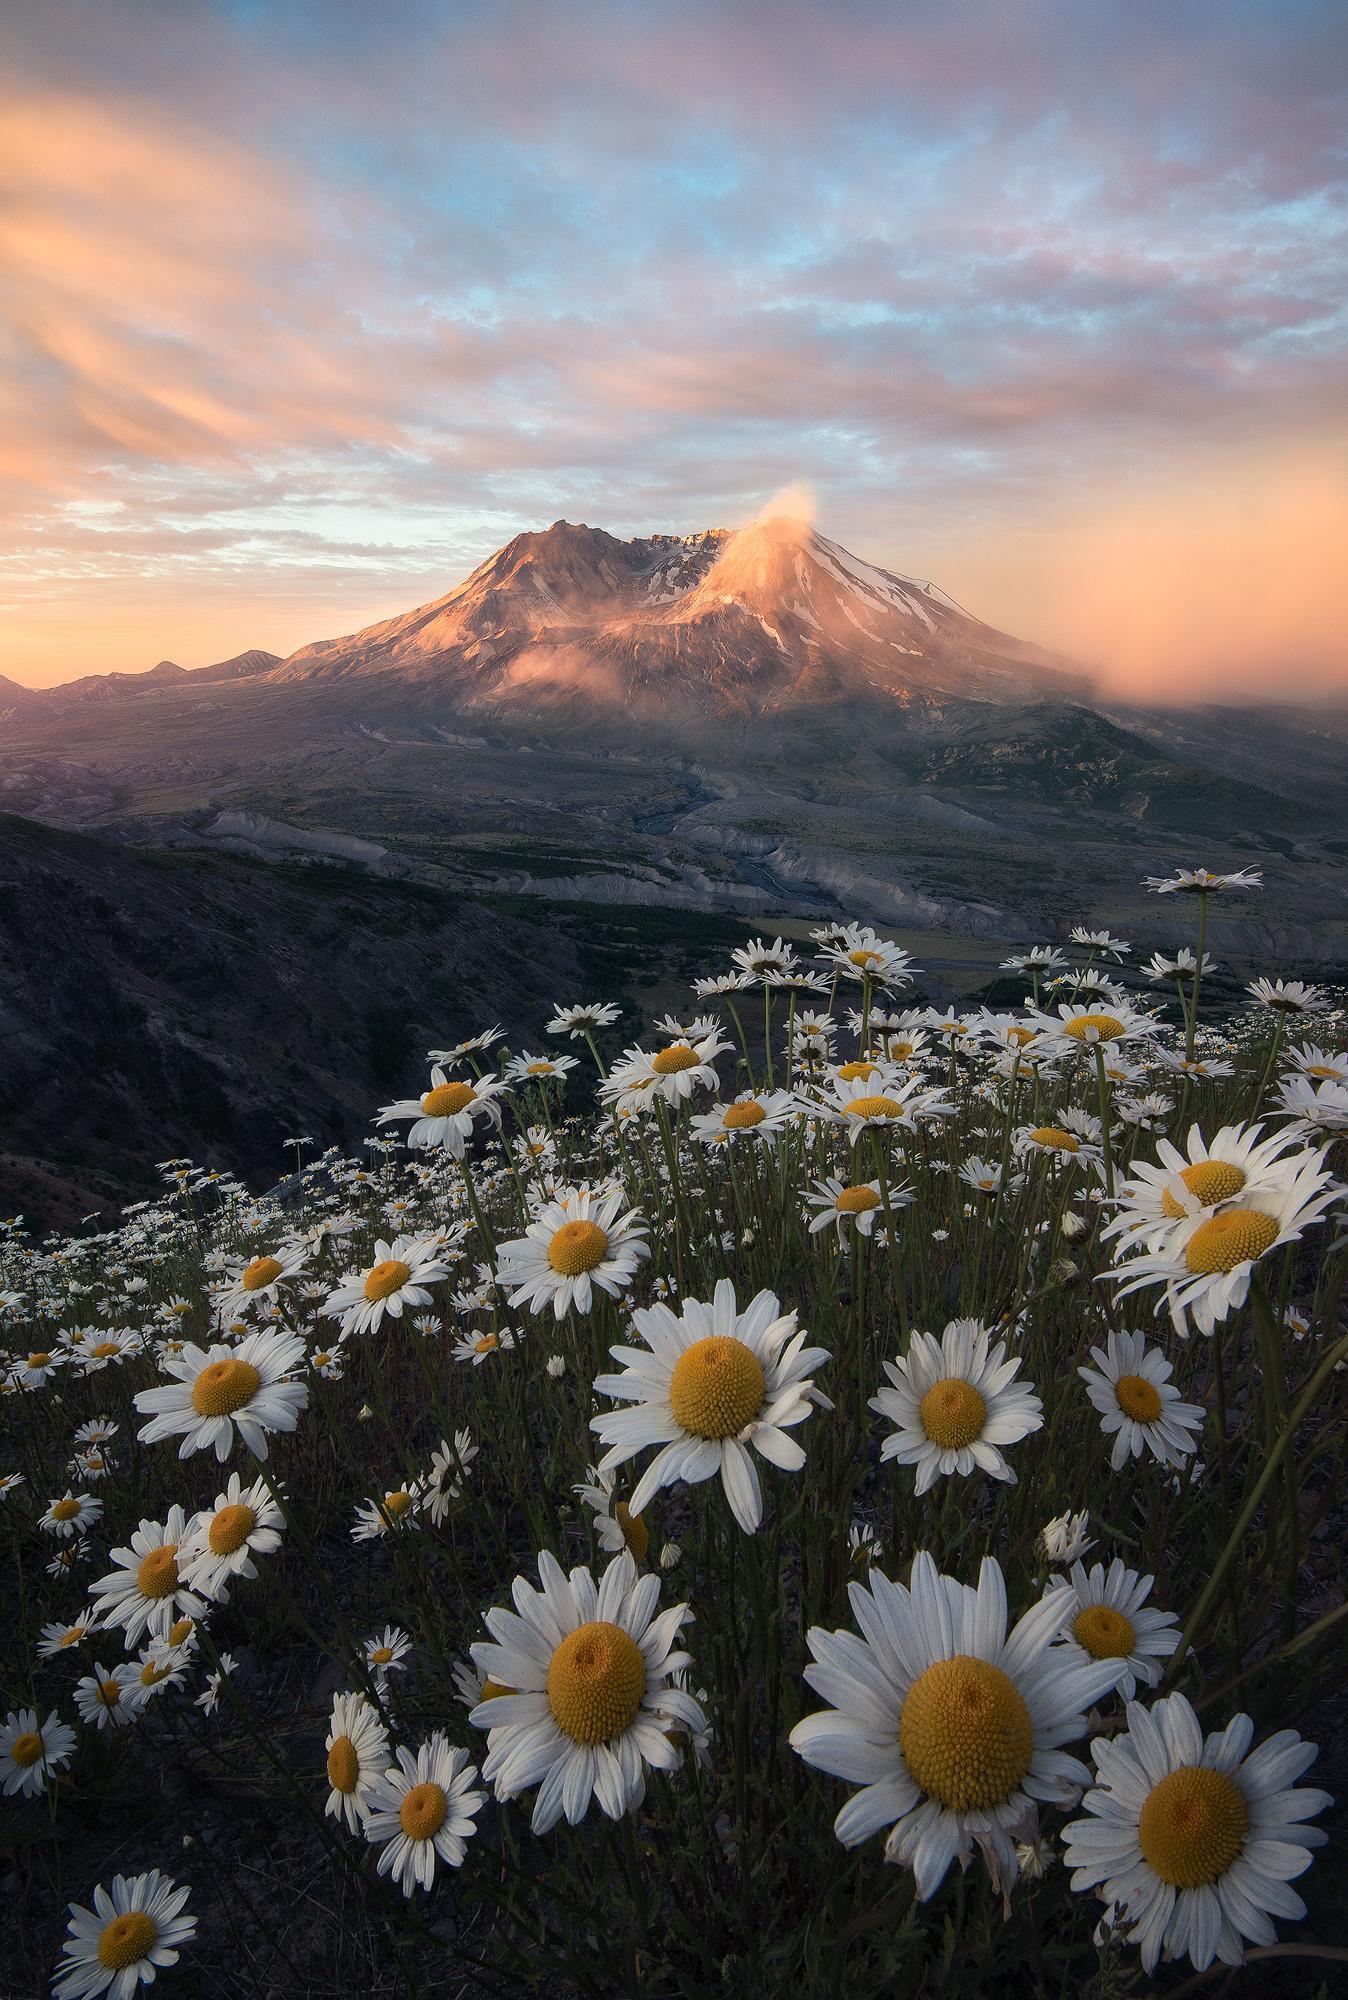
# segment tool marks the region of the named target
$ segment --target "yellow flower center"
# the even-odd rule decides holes
[[[561,1225],[550,1238],[547,1255],[550,1267],[561,1276],[572,1277],[591,1271],[603,1260],[608,1248],[608,1236],[600,1226],[588,1220],[576,1219]]]
[[[367,1300],[373,1302],[383,1300],[401,1289],[411,1277],[411,1267],[403,1260],[390,1258],[376,1263],[367,1274],[364,1284],[364,1293]]]
[[[448,1812],[448,1802],[443,1787],[432,1781],[426,1781],[411,1788],[403,1798],[399,1811],[399,1821],[403,1832],[412,1840],[423,1841],[433,1838],[443,1824]]]
[[[649,1539],[648,1531],[642,1515],[631,1513],[628,1503],[619,1500],[614,1507],[614,1517],[623,1535],[626,1546],[638,1562],[644,1561],[648,1551]]]
[[[90,1351],[91,1355],[96,1358],[111,1358],[120,1353],[120,1343],[113,1341],[106,1341],[95,1344]]]
[[[1248,1824],[1248,1809],[1244,1795],[1231,1776],[1205,1767],[1187,1766],[1173,1772],[1152,1788],[1139,1816],[1139,1845],[1148,1864],[1162,1880],[1181,1890],[1212,1884],[1227,1871],[1242,1851]]]
[[[528,1063],[526,1072],[531,1075],[547,1075],[553,1073],[555,1066],[552,1062],[545,1060],[539,1060]]]
[[[1254,1261],[1265,1253],[1278,1237],[1278,1224],[1274,1217],[1252,1208],[1235,1208],[1216,1214],[1200,1225],[1186,1245],[1185,1256],[1189,1271],[1196,1275],[1228,1273],[1244,1261]]]
[[[1080,1141],[1071,1133],[1060,1127],[1047,1126],[1033,1129],[1029,1135],[1035,1143],[1044,1148],[1063,1151],[1074,1154],[1080,1150]]]
[[[123,1690],[119,1681],[108,1679],[99,1683],[98,1692],[100,1699],[105,1707],[110,1710],[115,1709],[121,1702]]]
[[[328,1749],[326,1764],[327,1773],[331,1787],[344,1794],[355,1792],[359,1774],[359,1764],[355,1745],[349,1736],[344,1735],[337,1738]]]
[[[1341,1067],[1331,1064],[1308,1064],[1305,1069],[1305,1074],[1324,1079],[1336,1079],[1341,1077],[1344,1073]]]
[[[740,1129],[753,1127],[761,1123],[767,1115],[763,1106],[754,1099],[729,1105],[724,1112],[723,1121],[724,1126],[729,1129]]]
[[[1139,1423],[1148,1424],[1155,1422],[1162,1409],[1162,1400],[1158,1389],[1149,1379],[1135,1375],[1121,1375],[1115,1383],[1115,1393],[1120,1408],[1127,1417]]]
[[[868,1212],[880,1205],[880,1195],[866,1183],[844,1187],[837,1195],[835,1206],[839,1212],[853,1214]]]
[[[559,1728],[576,1743],[591,1745],[608,1742],[631,1726],[647,1686],[646,1664],[640,1648],[622,1627],[606,1621],[591,1621],[569,1634],[553,1652],[547,1675],[547,1692],[551,1712]]]
[[[41,1736],[36,1732],[25,1732],[17,1737],[11,1746],[10,1754],[14,1763],[21,1768],[27,1769],[37,1762],[43,1753],[43,1744]]]
[[[1064,1022],[1063,1033],[1077,1040],[1092,1040],[1107,1041],[1116,1039],[1125,1033],[1125,1024],[1115,1016],[1107,1013],[1085,1013]]]
[[[882,1094],[861,1096],[850,1100],[844,1107],[848,1114],[861,1119],[876,1118],[896,1118],[904,1116],[904,1105],[892,1097]]]
[[[217,1511],[212,1520],[207,1535],[208,1545],[212,1553],[221,1556],[232,1554],[244,1545],[256,1524],[256,1511],[245,1503],[233,1503]]]
[[[1007,1030],[1007,1042],[1022,1047],[1033,1041],[1035,1032],[1032,1028],[1021,1025],[1012,1025]]]
[[[731,1336],[711,1335],[696,1342],[681,1354],[670,1380],[670,1399],[674,1417],[685,1431],[710,1440],[737,1436],[761,1409],[766,1393],[765,1374],[756,1356],[745,1343]]]
[[[385,1494],[383,1504],[385,1514],[398,1519],[408,1512],[412,1504],[412,1497],[409,1491],[404,1489]]]
[[[1095,1659],[1125,1658],[1131,1654],[1137,1636],[1132,1622],[1117,1610],[1102,1603],[1083,1608],[1073,1621],[1072,1631],[1076,1642]]]
[[[1247,1176],[1239,1167],[1225,1161],[1207,1160],[1183,1168],[1177,1176],[1202,1207],[1209,1207],[1233,1197],[1244,1188]],[[1183,1219],[1188,1212],[1167,1186],[1162,1195],[1162,1211],[1170,1219]]]
[[[865,948],[860,948],[849,951],[847,955],[849,963],[864,969],[884,963],[880,954],[873,950]]]
[[[484,1354],[492,1351],[499,1347],[499,1337],[496,1333],[492,1332],[484,1335],[477,1340],[474,1345],[474,1351],[479,1354]]]
[[[1033,1730],[1026,1702],[1006,1673],[977,1657],[959,1655],[933,1664],[914,1683],[905,1697],[899,1723],[899,1743],[911,1775],[927,1794],[957,1813],[1002,1805],[1027,1774],[1033,1753]]]
[[[658,1075],[667,1075],[685,1071],[699,1065],[699,1057],[688,1044],[679,1042],[661,1051],[652,1060],[652,1068]]]
[[[272,1256],[262,1256],[250,1262],[242,1273],[241,1282],[244,1289],[251,1293],[271,1285],[282,1272],[283,1266],[280,1260]]]
[[[177,1544],[164,1544],[148,1553],[141,1561],[137,1570],[137,1585],[143,1597],[157,1600],[171,1595],[178,1586],[179,1574],[176,1558]]]
[[[157,1940],[158,1928],[153,1918],[144,1910],[132,1910],[116,1917],[103,1928],[99,1936],[98,1959],[108,1971],[119,1972],[145,1958]]]
[[[227,1415],[247,1404],[257,1392],[261,1384],[261,1373],[251,1364],[236,1357],[210,1362],[196,1378],[192,1390],[192,1404],[197,1413],[205,1418]]]
[[[424,1094],[421,1100],[421,1108],[424,1115],[431,1117],[446,1117],[462,1112],[476,1097],[474,1086],[462,1081],[456,1081],[433,1088]]]
[[[857,1058],[840,1065],[837,1073],[840,1079],[846,1081],[868,1078],[877,1073],[878,1065],[864,1058]]]
[[[945,1378],[932,1386],[920,1400],[920,1419],[928,1439],[945,1451],[964,1448],[981,1435],[987,1416],[987,1408],[983,1396],[973,1385],[960,1378]]]
[[[67,1629],[61,1636],[59,1642],[60,1647],[64,1649],[81,1642],[85,1635],[87,1628],[81,1624]]]
[[[72,1498],[58,1500],[52,1507],[51,1512],[54,1520],[62,1522],[76,1518],[81,1510],[80,1502]]]
[[[497,1682],[488,1677],[483,1680],[479,1699],[484,1702],[518,1692],[514,1688]]]
[[[194,1628],[194,1620],[188,1616],[176,1621],[170,1628],[168,1636],[168,1643],[175,1647],[182,1645],[191,1634]]]
[[[166,1660],[156,1661],[152,1659],[142,1666],[139,1677],[141,1685],[151,1688],[168,1677],[172,1670],[172,1664]]]
[[[27,1363],[28,1367],[34,1369],[50,1366],[51,1358],[50,1352],[37,1352],[29,1355]]]

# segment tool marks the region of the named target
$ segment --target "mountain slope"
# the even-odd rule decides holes
[[[543,533],[519,535],[445,597],[349,636],[303,647],[268,673],[269,681],[396,687],[468,708],[525,714],[578,703],[646,721],[683,716],[745,716],[860,699],[921,708],[951,700],[1024,700],[1041,693],[1079,699],[1088,683],[1047,664],[1027,646],[972,619],[925,586],[862,562],[799,521],[780,517],[739,529],[621,541],[601,531],[560,521]]]

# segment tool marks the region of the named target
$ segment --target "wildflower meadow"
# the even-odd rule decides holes
[[[129,1998],[143,1982],[188,1995],[985,1996],[1219,1992],[1332,1992],[1348,1970],[1344,1821],[1332,1774],[1343,1726],[1348,1337],[1344,1319],[1348,1029],[1341,996],[1271,973],[1219,1016],[1207,1002],[1209,907],[1260,895],[1259,876],[1190,869],[1148,885],[1193,918],[1192,947],[1163,954],[1090,928],[1008,959],[1023,1004],[955,1013],[916,1004],[909,954],[859,923],[745,945],[696,983],[685,1012],[647,1025],[570,995],[517,1053],[492,1028],[429,1055],[353,1161],[296,1141],[297,1166],[265,1196],[180,1159],[114,1230],[35,1243],[16,1220],[0,1235],[0,1531],[6,1562],[0,1749],[8,1937],[0,1992]]]

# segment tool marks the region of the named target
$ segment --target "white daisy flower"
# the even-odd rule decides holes
[[[1329,1078],[1315,1083],[1310,1075],[1283,1078],[1279,1088],[1277,1113],[1294,1121],[1288,1129],[1300,1136],[1320,1140],[1336,1140],[1348,1135],[1348,1083]]]
[[[1155,1578],[1129,1570],[1117,1557],[1107,1569],[1098,1562],[1087,1572],[1082,1562],[1073,1563],[1069,1579],[1055,1579],[1048,1595],[1057,1597],[1061,1613],[1060,1642],[1069,1652],[1098,1661],[1113,1660],[1118,1670],[1117,1691],[1130,1700],[1139,1681],[1150,1687],[1158,1684],[1162,1675],[1161,1661],[1173,1655],[1181,1638],[1175,1614],[1146,1606]]]
[[[512,1082],[543,1085],[550,1080],[565,1081],[567,1073],[578,1067],[578,1058],[565,1055],[553,1058],[525,1053],[513,1059],[506,1065],[504,1073]]]
[[[868,1130],[889,1129],[916,1133],[920,1123],[954,1113],[955,1106],[939,1090],[923,1086],[920,1080],[868,1065],[869,1074],[844,1074],[850,1066],[845,1064],[832,1081],[832,1100],[804,1099],[806,1109],[818,1116],[822,1112],[844,1126],[853,1145]]]
[[[58,1620],[42,1626],[36,1650],[39,1659],[48,1659],[79,1646],[97,1630],[97,1618],[92,1612],[86,1612],[71,1624]]]
[[[231,1260],[224,1274],[224,1282],[212,1301],[221,1325],[227,1325],[254,1310],[276,1306],[284,1296],[283,1288],[291,1286],[301,1279],[307,1267],[307,1253],[302,1246],[291,1243],[280,1245],[275,1252]]]
[[[501,1113],[495,1098],[506,1086],[492,1075],[470,1080],[451,1080],[438,1064],[431,1069],[431,1088],[416,1099],[398,1101],[381,1109],[375,1122],[380,1127],[402,1120],[412,1120],[406,1139],[409,1149],[444,1148],[454,1159],[462,1159],[476,1121],[482,1119],[499,1128]]]
[[[883,1218],[884,1208],[881,1181],[845,1183],[841,1178],[831,1176],[814,1183],[805,1199],[807,1207],[817,1211],[809,1220],[809,1233],[817,1234],[834,1225],[840,1242],[847,1226],[852,1224],[862,1236],[870,1238],[878,1218]],[[915,1198],[907,1184],[889,1190],[890,1209],[895,1210],[908,1206]]]
[[[1207,1335],[1246,1301],[1255,1264],[1282,1244],[1297,1241],[1306,1229],[1319,1221],[1342,1192],[1329,1173],[1320,1169],[1321,1154],[1313,1154],[1282,1188],[1270,1188],[1199,1218],[1194,1216],[1177,1225],[1171,1243],[1154,1253],[1127,1258],[1104,1276],[1120,1284],[1119,1298],[1149,1286],[1163,1286],[1175,1329],[1184,1334],[1190,1319]]]
[[[627,1502],[616,1499],[613,1481],[591,1464],[587,1469],[587,1482],[574,1485],[572,1489],[591,1510],[602,1550],[609,1554],[616,1554],[627,1548],[638,1563],[645,1561],[650,1543],[644,1516],[632,1512]]]
[[[1095,1545],[1095,1539],[1088,1534],[1090,1516],[1087,1510],[1076,1512],[1069,1510],[1049,1521],[1040,1533],[1037,1545],[1045,1561],[1059,1565],[1067,1565],[1076,1561]]]
[[[404,1746],[397,1749],[397,1763],[371,1782],[366,1796],[364,1830],[367,1841],[379,1847],[378,1874],[390,1874],[409,1898],[417,1887],[428,1890],[433,1886],[437,1860],[451,1867],[461,1867],[476,1816],[487,1796],[474,1786],[478,1773],[464,1749],[450,1746],[442,1732],[436,1732],[414,1754]]]
[[[416,1497],[410,1486],[384,1492],[381,1498],[363,1501],[356,1507],[356,1523],[351,1532],[353,1541],[360,1542],[380,1539],[398,1527],[410,1528],[415,1526]]]
[[[882,938],[870,927],[859,924],[847,924],[838,938],[822,945],[817,955],[845,978],[860,982],[868,979],[876,985],[890,989],[912,983],[912,955],[891,941]]]
[[[757,1530],[762,1512],[761,1490],[749,1446],[782,1470],[798,1472],[806,1460],[802,1447],[785,1433],[810,1415],[817,1402],[832,1407],[808,1378],[829,1356],[825,1349],[808,1347],[794,1311],[782,1315],[776,1295],[764,1289],[740,1312],[731,1280],[721,1278],[709,1303],[685,1300],[678,1315],[662,1303],[636,1312],[631,1323],[646,1348],[613,1347],[610,1351],[623,1372],[596,1377],[594,1392],[637,1406],[593,1417],[591,1427],[608,1447],[598,1469],[607,1474],[651,1444],[662,1446],[633,1489],[630,1507],[640,1514],[661,1487],[683,1480],[691,1485],[719,1474],[735,1519],[747,1534]]]
[[[1107,929],[1092,929],[1079,925],[1073,927],[1069,933],[1069,941],[1092,952],[1103,952],[1119,960],[1132,951],[1131,944],[1113,937]]]
[[[405,1671],[412,1643],[407,1633],[400,1628],[389,1625],[385,1627],[383,1632],[365,1641],[363,1647],[366,1665],[371,1670],[377,1686],[381,1688],[386,1684],[390,1674]]]
[[[125,1644],[130,1650],[147,1630],[154,1639],[165,1639],[171,1626],[182,1616],[199,1616],[205,1608],[203,1600],[189,1587],[180,1567],[180,1552],[191,1531],[182,1505],[173,1506],[163,1523],[143,1518],[128,1545],[111,1550],[112,1570],[90,1584],[91,1595],[101,1602],[96,1606],[103,1629],[125,1628]]]
[[[268,1456],[267,1433],[293,1431],[310,1395],[306,1384],[291,1378],[306,1356],[301,1336],[265,1327],[249,1333],[235,1345],[214,1344],[207,1351],[189,1342],[178,1355],[165,1358],[164,1372],[175,1378],[170,1384],[137,1392],[134,1407],[152,1420],[137,1433],[141,1443],[182,1435],[179,1457],[213,1448],[220,1463],[228,1457],[237,1436],[256,1458]]]
[[[718,1089],[720,1080],[713,1064],[734,1045],[715,1031],[695,1041],[679,1040],[652,1054],[637,1047],[628,1048],[599,1088],[604,1103],[624,1100],[635,1092],[676,1105],[686,1100],[699,1088]]]
[[[453,1344],[451,1352],[456,1361],[480,1367],[497,1353],[513,1349],[516,1343],[513,1332],[506,1327],[475,1335],[470,1332],[462,1336]]]
[[[279,1548],[286,1521],[265,1482],[260,1477],[245,1487],[238,1473],[232,1473],[225,1490],[217,1494],[211,1508],[196,1516],[179,1559],[184,1581],[211,1602],[227,1602],[231,1585],[237,1578],[252,1579],[257,1574],[253,1556],[273,1554]]]
[[[756,984],[770,985],[794,972],[797,964],[797,953],[779,935],[770,946],[761,938],[755,938],[743,946],[733,949],[730,954],[732,962]]]
[[[363,1822],[371,1786],[388,1769],[389,1745],[387,1732],[377,1710],[359,1694],[340,1692],[334,1698],[326,1740],[326,1771],[330,1787],[324,1814],[344,1821],[350,1832],[358,1832]]]
[[[598,1030],[615,1024],[621,1017],[621,1010],[616,1004],[604,1002],[575,1004],[556,1007],[552,1018],[545,1026],[545,1032],[556,1035],[566,1034],[572,1039],[582,1039]]]
[[[451,1048],[429,1051],[427,1059],[432,1063],[454,1063],[473,1053],[484,1051],[502,1038],[502,1031],[498,1025],[462,1040]]]
[[[439,1526],[447,1516],[452,1503],[462,1495],[472,1461],[480,1454],[468,1429],[456,1429],[452,1443],[444,1438],[433,1452],[429,1472],[416,1482],[414,1497],[418,1510],[429,1515],[433,1525]]]
[[[1129,1177],[1118,1184],[1116,1203],[1118,1213],[1102,1232],[1103,1241],[1118,1236],[1128,1245],[1137,1240],[1156,1252],[1183,1234],[1183,1224],[1200,1221],[1228,1206],[1286,1188],[1302,1168],[1318,1161],[1308,1150],[1288,1155],[1298,1136],[1286,1130],[1266,1137],[1260,1124],[1222,1126],[1209,1142],[1196,1122],[1187,1133],[1183,1152],[1165,1138],[1156,1142],[1157,1161],[1132,1160]]]
[[[85,1494],[76,1494],[68,1488],[64,1495],[50,1502],[38,1521],[39,1528],[61,1539],[70,1539],[80,1535],[101,1517],[104,1504],[97,1497]]]
[[[106,1993],[114,2000],[129,2000],[141,1984],[151,1984],[159,1971],[177,1964],[180,1947],[195,1934],[197,1919],[183,1914],[190,1892],[155,1869],[134,1877],[115,1876],[110,1891],[99,1884],[94,1890],[94,1909],[71,1903],[63,1957],[56,1968],[55,2000],[88,2000]]]
[[[1179,870],[1171,877],[1145,877],[1143,886],[1158,894],[1192,893],[1205,894],[1229,890],[1253,889],[1262,887],[1262,873],[1259,869],[1248,868],[1225,874],[1215,873],[1202,867],[1189,870]]]
[[[1030,1013],[1029,1022],[1046,1038],[1074,1045],[1080,1049],[1091,1049],[1100,1044],[1111,1045],[1156,1035],[1157,1024],[1153,1016],[1138,1012],[1122,1002],[1111,1001],[1107,1007],[1065,1003],[1058,1006],[1057,1017],[1037,1011]]]
[[[1015,1136],[1015,1151],[1023,1160],[1037,1154],[1065,1167],[1077,1163],[1094,1167],[1102,1161],[1101,1128],[1097,1120],[1086,1115],[1069,1111],[1060,1114],[1056,1122],[1019,1129]]]
[[[390,1241],[376,1240],[373,1263],[367,1269],[348,1274],[322,1307],[323,1315],[341,1319],[342,1337],[375,1331],[387,1315],[400,1320],[405,1310],[430,1305],[433,1297],[428,1287],[449,1277],[449,1269],[435,1256],[435,1246],[425,1238],[403,1234]]]
[[[97,1662],[91,1674],[80,1679],[74,1690],[74,1699],[82,1720],[99,1729],[125,1728],[135,1721],[146,1699],[146,1691],[141,1684],[138,1669],[134,1664],[124,1662],[111,1670]]]
[[[677,1768],[680,1753],[669,1732],[681,1729],[694,1736],[707,1729],[700,1703],[672,1680],[691,1660],[674,1642],[691,1615],[686,1604],[657,1613],[660,1584],[654,1573],[638,1579],[632,1556],[625,1550],[608,1564],[597,1586],[588,1567],[574,1568],[568,1577],[548,1552],[538,1556],[539,1590],[519,1576],[511,1587],[515,1611],[495,1607],[484,1615],[491,1641],[475,1643],[470,1650],[477,1671],[506,1692],[484,1700],[470,1715],[471,1722],[489,1733],[483,1775],[503,1801],[538,1785],[531,1823],[535,1833],[545,1834],[563,1814],[572,1826],[583,1818],[593,1797],[611,1820],[639,1806],[645,1794],[645,1766],[667,1771]]]
[[[10,1377],[21,1389],[30,1390],[43,1386],[67,1360],[67,1356],[59,1351],[34,1350],[15,1360],[10,1370]]]
[[[1058,1607],[1043,1599],[1024,1614],[1008,1635],[1005,1584],[997,1561],[984,1557],[975,1589],[939,1573],[929,1554],[915,1557],[908,1590],[873,1569],[867,1582],[850,1582],[848,1595],[862,1635],[813,1627],[807,1637],[813,1661],[804,1678],[833,1707],[797,1723],[789,1741],[809,1765],[861,1785],[834,1820],[837,1837],[850,1848],[888,1827],[885,1858],[913,1869],[919,1901],[934,1895],[954,1859],[967,1866],[975,1843],[983,1854],[994,1884],[1006,1900],[1019,1875],[1015,1843],[1037,1834],[1036,1802],[1068,1803],[1090,1773],[1059,1747],[1085,1733],[1087,1707],[1112,1688],[1116,1662],[1072,1661],[1054,1646]]]
[[[1148,1976],[1162,1957],[1183,1958],[1201,1972],[1216,1958],[1229,1965],[1243,1964],[1245,1940],[1267,1947],[1276,1937],[1271,1917],[1301,1920],[1306,1906],[1286,1885],[1306,1869],[1326,1834],[1303,1823],[1333,1802],[1326,1792],[1294,1785],[1317,1755],[1317,1746],[1284,1729],[1250,1752],[1254,1723],[1243,1713],[1205,1738],[1188,1699],[1177,1692],[1147,1708],[1129,1703],[1126,1733],[1091,1745],[1099,1783],[1082,1800],[1087,1817],[1070,1822],[1063,1835],[1074,1891],[1094,1889],[1129,1922]]]
[[[36,1796],[45,1790],[50,1777],[71,1760],[76,1744],[75,1732],[53,1710],[41,1725],[36,1709],[21,1709],[9,1713],[0,1729],[0,1770],[3,1774],[3,1795]]]
[[[550,1305],[559,1321],[573,1308],[584,1315],[593,1309],[595,1287],[612,1298],[629,1288],[641,1260],[649,1256],[645,1224],[635,1208],[624,1209],[625,1195],[620,1187],[601,1192],[584,1189],[567,1189],[540,1207],[523,1236],[500,1243],[497,1252],[497,1272],[513,1307],[526,1303],[535,1315]]]
[[[1172,1365],[1158,1347],[1148,1349],[1142,1333],[1110,1330],[1104,1348],[1092,1347],[1091,1354],[1098,1368],[1079,1367],[1077,1371],[1095,1408],[1102,1414],[1102,1432],[1115,1435],[1110,1464],[1115,1472],[1148,1449],[1161,1465],[1178,1465],[1192,1453],[1206,1416],[1203,1406],[1183,1401],[1178,1388],[1171,1382]]]
[[[1326,1010],[1330,1002],[1323,989],[1301,981],[1280,978],[1273,980],[1261,977],[1249,984],[1246,989],[1255,1004],[1276,1013],[1291,1014],[1303,1014]]]
[[[715,1105],[706,1113],[694,1114],[690,1121],[690,1131],[693,1138],[706,1145],[731,1143],[742,1137],[771,1145],[788,1121],[799,1116],[799,1102],[790,1091],[777,1090],[763,1093],[743,1093],[732,1103]]]
[[[1000,1449],[1043,1427],[1042,1404],[1030,1385],[1014,1381],[1022,1365],[1020,1356],[1006,1357],[1005,1341],[992,1342],[991,1330],[974,1319],[950,1321],[939,1339],[919,1331],[914,1332],[907,1355],[883,1364],[891,1386],[880,1389],[867,1405],[895,1425],[895,1431],[882,1443],[880,1459],[917,1467],[915,1494],[920,1497],[941,1477],[981,1470],[990,1478],[1014,1484],[1017,1480]]]
[[[1348,1085],[1348,1051],[1329,1052],[1317,1045],[1305,1043],[1285,1051],[1284,1060],[1288,1067],[1295,1070],[1315,1083],[1328,1080]]]

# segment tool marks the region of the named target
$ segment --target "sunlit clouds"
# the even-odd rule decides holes
[[[566,515],[625,533],[736,524],[770,507],[807,516],[862,555],[939,581],[980,616],[1079,657],[1148,694],[1327,687],[1348,674],[1334,580],[1345,529],[1345,27],[1332,6],[1083,10],[1062,4],[762,5],[508,7],[181,6],[170,15],[114,0],[12,28],[0,106],[0,311],[0,672],[37,683],[174,656],[190,666],[254,644],[282,651],[438,594],[512,533]]]

